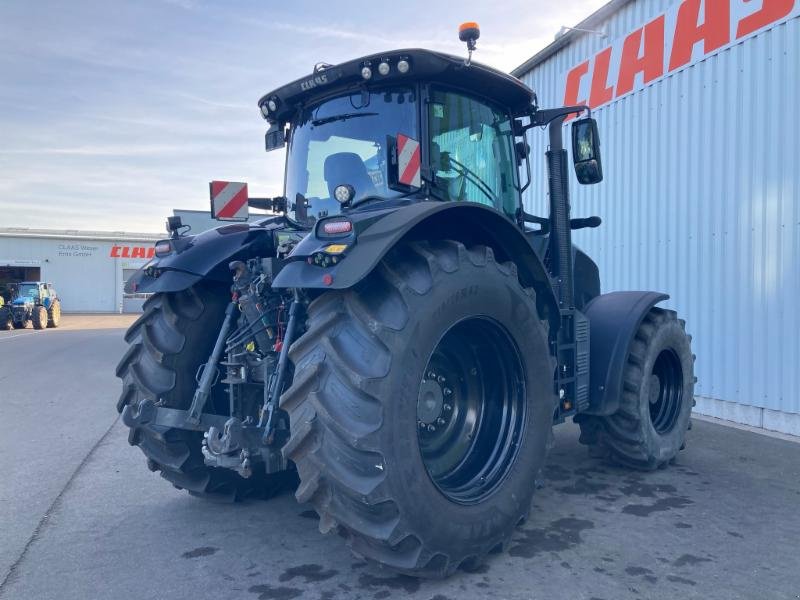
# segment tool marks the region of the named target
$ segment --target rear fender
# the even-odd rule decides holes
[[[642,291],[626,291],[609,293],[595,297],[586,307],[585,314],[590,322],[590,407],[581,414],[604,416],[613,414],[618,410],[623,388],[623,372],[628,356],[630,346],[640,325],[648,312],[658,303],[669,298],[668,294]]]
[[[325,268],[306,263],[307,256],[335,240],[323,240],[310,235],[297,247],[290,258],[291,262],[283,268],[272,284],[277,288],[332,289],[348,289],[359,283],[376,267],[390,249],[402,241],[448,239],[460,241],[468,246],[483,244],[492,248],[498,261],[512,261],[516,264],[519,278],[523,286],[536,288],[539,311],[551,321],[552,332],[559,326],[558,305],[547,273],[541,260],[516,224],[493,209],[476,203],[462,202],[427,202],[417,203],[391,211],[363,211],[348,215],[353,222],[356,232],[355,242],[348,250],[345,258],[335,265]]]
[[[139,270],[126,282],[125,291],[131,293],[175,292],[186,289],[202,280],[209,280],[221,283],[231,284],[231,276],[227,263],[235,260],[241,260],[257,256],[274,256],[271,230],[243,223],[221,226],[194,236],[189,236],[172,240],[174,251],[163,257],[156,257]]]

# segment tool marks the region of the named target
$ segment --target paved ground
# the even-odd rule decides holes
[[[740,598],[800,599],[800,444],[697,421],[686,449],[673,469],[645,475],[614,468],[587,458],[572,424],[559,428],[545,488],[537,494],[532,519],[519,532],[509,553],[497,556],[479,573],[461,573],[444,582],[427,582],[374,570],[351,558],[339,537],[319,535],[314,513],[287,494],[271,501],[219,506],[181,493],[146,469],[140,451],[127,445],[125,428],[116,421],[114,365],[124,349],[121,327],[130,320],[126,317],[65,317],[64,329],[39,332],[0,332],[0,406],[3,416],[0,445],[0,597],[12,599],[86,599],[240,598],[249,600],[413,598],[423,600],[515,599]]]

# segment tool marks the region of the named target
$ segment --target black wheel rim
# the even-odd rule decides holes
[[[680,360],[673,349],[665,349],[659,354],[654,363],[650,377],[649,394],[649,408],[651,421],[657,433],[664,434],[672,430],[676,423],[681,410],[683,398],[683,372]]]
[[[522,435],[526,411],[524,373],[517,348],[507,332],[497,322],[484,318],[471,318],[457,323],[443,335],[430,357],[419,388],[417,410],[418,442],[428,475],[444,496],[455,503],[470,504],[479,502],[493,492],[505,479],[514,463]]]

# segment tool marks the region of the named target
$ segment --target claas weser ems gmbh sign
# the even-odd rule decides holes
[[[685,0],[666,11],[568,71],[565,78],[564,105],[588,104],[591,108],[597,108],[721,50],[800,14],[800,0]]]

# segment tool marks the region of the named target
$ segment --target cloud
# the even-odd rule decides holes
[[[582,0],[562,6],[538,0],[507,0],[501,6],[465,0],[457,5],[410,0],[383,11],[364,11],[362,2],[344,0],[335,4],[302,0],[283,5],[250,0],[213,3],[196,0],[164,0],[154,3],[113,3],[97,0],[68,4],[55,0],[3,4],[0,37],[0,126],[4,138],[0,153],[0,208],[4,225],[93,229],[161,231],[164,216],[174,208],[207,209],[207,183],[210,179],[247,180],[254,195],[279,196],[283,185],[283,152],[263,153],[264,122],[258,113],[257,99],[266,92],[309,73],[315,62],[336,62],[393,48],[425,47],[462,56],[466,53],[455,32],[459,21],[477,19],[483,32],[474,60],[509,71],[549,42],[560,26],[574,24],[602,3],[598,0]]]

